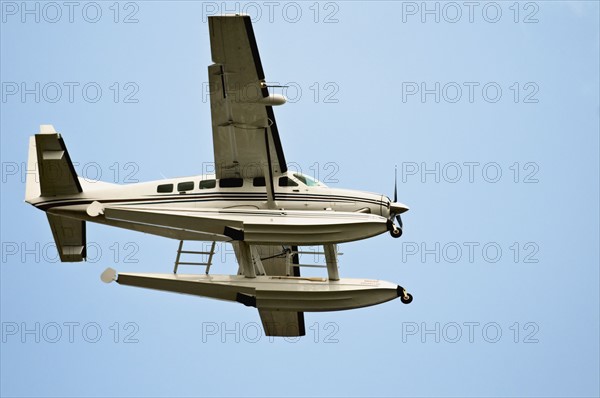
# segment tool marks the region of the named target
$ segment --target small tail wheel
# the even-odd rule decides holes
[[[390,230],[390,234],[393,238],[397,238],[401,237],[403,232],[401,228],[394,228]]]
[[[413,296],[409,293],[404,292],[406,293],[400,297],[402,303],[406,304],[410,304],[413,300]]]

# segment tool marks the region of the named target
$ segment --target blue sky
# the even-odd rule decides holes
[[[597,2],[480,2],[476,4],[423,2],[80,2],[76,4],[2,1],[1,38],[1,294],[2,324],[0,394],[7,396],[599,396],[599,348],[599,10]],[[27,139],[43,124],[52,124],[62,133],[79,173],[89,179],[123,183],[198,174],[210,166],[212,151],[209,104],[204,91],[210,56],[206,15],[239,11],[251,14],[267,80],[287,85],[288,104],[274,109],[287,159],[293,166],[334,186],[393,194],[394,167],[398,165],[399,199],[412,208],[404,217],[405,233],[398,241],[386,235],[341,246],[340,275],[393,281],[406,287],[416,297],[409,307],[397,301],[354,311],[306,314],[307,336],[301,340],[271,339],[256,333],[260,320],[255,311],[236,304],[101,283],[98,276],[108,266],[124,272],[170,272],[178,242],[88,223],[88,263],[59,264],[45,216],[23,202]],[[230,273],[237,269],[232,255],[220,246],[214,273]]]

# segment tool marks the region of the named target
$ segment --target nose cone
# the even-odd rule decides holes
[[[409,208],[408,206],[404,204],[399,202],[395,202],[390,204],[390,211],[391,213],[396,215],[401,214],[409,210]]]

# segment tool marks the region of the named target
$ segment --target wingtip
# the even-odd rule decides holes
[[[49,124],[43,124],[41,125],[40,126],[40,130],[39,134],[57,134],[56,130],[54,129],[53,125]]]

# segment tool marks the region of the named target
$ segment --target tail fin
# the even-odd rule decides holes
[[[40,125],[40,133],[30,138],[29,149],[28,170],[37,170],[37,173],[28,173],[26,183],[26,202],[41,196],[45,196],[72,195],[83,192],[81,186],[63,140],[61,136],[54,129],[52,125]]]
[[[82,188],[61,135],[54,130],[53,125],[41,125],[39,133],[34,136],[30,136],[25,198],[26,202],[35,203],[39,197],[47,197],[75,195],[82,192]],[[66,262],[74,262],[83,261],[86,256],[86,226],[84,221],[48,213],[47,216],[61,261]]]
[[[25,201],[29,203],[33,200],[39,197],[41,193],[39,182],[39,174],[37,166],[37,156],[36,147],[35,136],[31,136],[29,139],[29,147],[27,169],[26,180]]]

